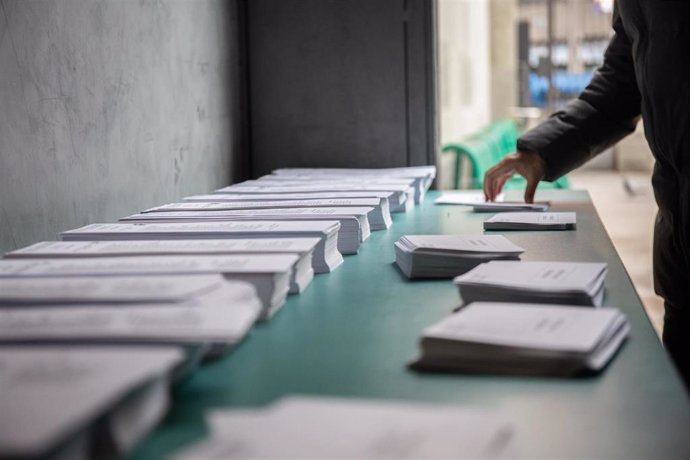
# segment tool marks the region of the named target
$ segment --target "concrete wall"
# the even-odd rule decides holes
[[[245,174],[246,166],[242,157],[243,127],[237,2],[224,0],[169,0],[159,1],[101,0],[0,0],[0,252],[42,240],[56,238],[59,231],[94,222],[111,221],[140,209],[174,200],[184,195],[209,191]]]

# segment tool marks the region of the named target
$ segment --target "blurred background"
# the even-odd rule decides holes
[[[613,32],[611,26],[613,0],[438,0],[439,109],[441,155],[440,160],[440,188],[449,189],[479,188],[485,171],[513,149],[517,136],[575,97],[586,87],[593,73],[602,62],[605,49]],[[540,187],[588,189],[656,328],[659,332],[662,324],[662,302],[653,292],[651,265],[652,230],[656,208],[650,183],[653,161],[640,123],[636,132],[580,169],[552,184],[544,183]],[[516,177],[506,187],[523,188],[525,183]]]

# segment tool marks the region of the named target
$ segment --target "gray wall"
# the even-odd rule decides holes
[[[243,116],[237,2],[224,0],[166,1],[93,0],[0,0],[0,252],[45,239],[55,239],[59,231],[94,222],[111,221],[140,209],[174,200],[184,195],[207,192],[245,174],[246,163],[239,152],[243,151]]]

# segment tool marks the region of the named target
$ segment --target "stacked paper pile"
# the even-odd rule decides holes
[[[61,233],[64,241],[98,241],[143,240],[234,239],[268,239],[306,237],[320,239],[313,252],[314,260],[322,266],[320,271],[332,271],[344,262],[337,248],[340,223],[331,221],[297,222],[255,221],[253,222],[206,222],[94,224]]]
[[[95,257],[135,257],[159,255],[226,255],[249,254],[294,254],[299,256],[300,260],[307,260],[311,261],[314,273],[322,273],[328,271],[325,261],[321,260],[315,261],[313,255],[316,247],[321,240],[317,238],[288,238],[260,239],[194,240],[139,240],[107,241],[50,241],[37,243],[28,247],[6,253],[5,258],[17,259],[22,258],[72,258]]]
[[[474,303],[423,331],[420,345],[421,355],[410,367],[420,370],[468,372],[477,373],[563,376],[600,371],[609,362],[628,335],[630,327],[625,316],[618,309],[608,308],[595,310],[556,305],[513,304],[493,303]]]
[[[0,260],[0,278],[86,276],[90,275],[103,276],[187,275],[194,274],[221,274],[227,279],[246,281],[254,285],[258,296],[262,303],[261,319],[268,319],[284,304],[290,287],[291,277],[302,291],[310,281],[313,274],[310,263],[300,265],[298,256],[293,254],[260,254],[262,255],[210,256],[159,256],[137,257],[112,257],[81,259],[10,259]]]
[[[523,211],[531,211],[542,212],[548,210],[551,203],[547,202],[529,203],[504,201],[504,195],[500,194],[494,202],[486,202],[483,192],[455,192],[442,195],[435,200],[435,204],[442,205],[457,205],[471,207],[474,212],[500,212]]]
[[[494,413],[443,406],[347,399],[305,398],[289,398],[261,410],[232,410],[212,412],[208,418],[211,433],[209,439],[179,455],[176,459],[229,459],[276,458],[325,459],[462,458],[472,459],[503,458],[513,451],[513,425]]]
[[[319,177],[351,177],[361,179],[376,179],[376,177],[382,177],[412,179],[415,189],[418,190],[417,203],[421,203],[425,192],[429,189],[436,175],[436,170],[435,166],[419,166],[415,167],[405,167],[395,168],[373,169],[339,168],[286,168],[275,170],[272,175],[283,177],[298,176],[310,178]]]
[[[484,226],[484,230],[574,230],[576,227],[576,212],[505,212],[507,213],[497,214],[485,221]]]
[[[237,281],[228,281],[219,275],[191,275],[186,277],[168,276],[133,276],[111,277],[87,276],[31,278],[0,278],[0,343],[129,344],[184,344],[188,350],[190,366],[210,352],[227,351],[245,337],[261,312],[262,304],[251,284]]]
[[[287,201],[292,202],[306,201],[313,202],[323,201],[358,200],[369,200],[376,199],[381,200],[381,205],[386,207],[390,212],[394,212],[393,205],[396,201],[396,192],[388,191],[340,191],[338,192],[289,193],[279,193],[271,194],[267,193],[247,194],[218,193],[185,197],[183,203],[221,203],[226,204],[235,203],[240,204],[244,202],[255,203],[262,203],[267,202],[274,203]],[[351,206],[359,206],[360,204],[351,204]],[[364,206],[371,206],[368,203]]]
[[[356,254],[361,243],[370,237],[370,230],[368,215],[375,209],[370,207],[356,208],[297,208],[215,211],[201,211],[153,212],[141,213],[121,218],[123,222],[163,223],[192,222],[255,221],[267,222],[271,221],[286,222],[294,221],[298,222],[305,221],[327,222],[338,221],[340,225],[338,236],[338,250],[343,254]]]
[[[407,235],[402,237],[395,243],[396,263],[403,273],[409,278],[450,278],[464,273],[482,263],[492,260],[516,260],[524,250],[501,235]]]
[[[306,180],[303,185],[284,186],[272,184],[250,186],[246,185],[235,185],[216,190],[215,194],[236,196],[241,195],[251,196],[253,200],[262,195],[271,196],[273,200],[275,195],[310,195],[315,198],[353,197],[352,193],[358,193],[358,197],[367,196],[378,196],[382,193],[388,196],[391,212],[406,212],[414,207],[414,190],[407,185],[397,185],[381,186],[357,184],[349,185],[333,183],[318,185],[311,184]]]
[[[172,203],[149,209],[142,213],[147,213],[203,211],[225,211],[259,209],[306,208],[373,208],[367,213],[368,223],[372,231],[388,229],[392,222],[387,198],[371,197],[361,198],[338,199],[340,198],[263,201],[235,201],[231,202],[225,201],[190,201],[178,203]],[[215,197],[219,195],[211,195]]]
[[[169,395],[170,376],[173,369],[184,358],[179,350],[171,347],[72,347],[51,345],[26,347],[8,346],[0,347],[0,381],[4,383],[0,395],[0,457],[5,458],[95,458],[116,458],[128,450],[154,427],[164,416],[170,404]]]
[[[461,299],[465,303],[480,301],[538,303],[602,306],[605,291],[604,284],[608,266],[604,263],[509,261],[492,261],[480,265],[468,272],[455,278],[454,283],[459,289]]]

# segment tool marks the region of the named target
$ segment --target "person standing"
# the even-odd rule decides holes
[[[509,178],[517,172],[527,180],[525,202],[532,202],[539,180],[552,181],[574,169],[634,131],[641,116],[647,140],[655,159],[652,182],[659,210],[655,222],[653,257],[655,291],[664,299],[665,313],[664,317],[663,342],[685,382],[690,388],[690,0],[616,0],[613,13],[614,34],[605,53],[603,64],[595,73],[589,85],[577,98],[540,125],[524,134],[518,141],[516,153],[506,157],[484,175],[484,193],[487,200],[493,201]]]

